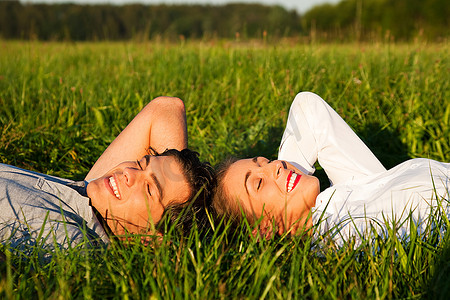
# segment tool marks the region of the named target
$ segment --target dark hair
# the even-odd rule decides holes
[[[238,228],[245,218],[251,223],[254,221],[252,217],[253,215],[247,212],[244,207],[240,205],[238,199],[232,199],[228,192],[225,188],[224,183],[224,179],[231,165],[239,160],[238,158],[234,157],[229,157],[218,164],[215,169],[216,175],[216,183],[213,197],[212,202],[212,206],[215,217],[219,222],[222,220],[226,222],[230,222],[233,228]]]
[[[184,149],[180,151],[175,149],[168,149],[161,153],[159,153],[150,148],[151,155],[162,156],[173,156],[181,166],[184,176],[190,187],[190,194],[188,199],[184,202],[170,203],[164,210],[163,216],[156,226],[160,228],[164,220],[166,220],[175,225],[185,233],[189,232],[195,220],[199,226],[204,226],[208,223],[207,209],[210,205],[212,200],[212,194],[216,183],[213,169],[209,163],[200,161],[198,153],[189,149]]]

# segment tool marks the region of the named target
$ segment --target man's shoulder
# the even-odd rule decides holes
[[[60,183],[65,185],[75,181],[68,179],[62,178],[51,175],[41,173],[34,171],[24,169],[14,166],[0,163],[0,179],[7,179],[20,181],[30,179],[37,179],[41,178],[52,182]]]

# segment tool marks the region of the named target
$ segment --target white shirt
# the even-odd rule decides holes
[[[448,216],[450,212],[448,204],[450,185],[450,164],[422,158],[417,158],[405,162],[387,171],[351,180],[333,186],[320,193],[316,200],[316,204],[313,213],[313,223],[317,225],[316,237],[323,236],[327,234],[340,246],[351,237],[355,237],[356,244],[369,235],[372,227],[380,235],[386,236],[389,229],[395,229],[397,235],[401,238],[409,238],[411,220],[416,227],[419,234],[425,233],[428,223],[434,221],[429,217],[433,210],[440,209]]]
[[[324,169],[332,185],[317,197],[315,206],[312,211],[312,220],[316,227],[316,238],[327,236],[333,239],[336,244],[340,246],[351,238],[355,238],[357,246],[365,237],[373,233],[372,228],[380,235],[385,235],[388,229],[395,227],[398,236],[408,237],[411,219],[418,226],[417,230],[422,233],[429,219],[430,210],[439,206],[439,200],[446,199],[443,204],[447,216],[449,212],[447,205],[450,188],[450,164],[426,159],[414,159],[403,163],[387,171],[374,155],[345,122],[323,99],[312,93],[304,92],[298,94],[292,103],[286,127],[280,146],[278,159],[289,161],[305,173],[310,174],[314,172],[314,164],[317,160]]]

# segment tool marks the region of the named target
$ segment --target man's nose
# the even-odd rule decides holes
[[[137,180],[141,175],[143,171],[135,168],[126,168],[123,170],[123,174],[125,182],[127,186],[131,186],[135,184]]]

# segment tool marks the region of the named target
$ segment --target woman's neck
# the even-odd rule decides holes
[[[295,206],[290,209],[292,212],[291,217],[289,217],[286,223],[290,224],[290,230],[291,234],[302,233],[300,232],[309,231],[313,224],[312,221],[312,208],[315,207],[316,200],[320,192],[320,187],[318,184],[317,186],[308,191],[308,193],[305,193],[303,198],[299,205]]]

